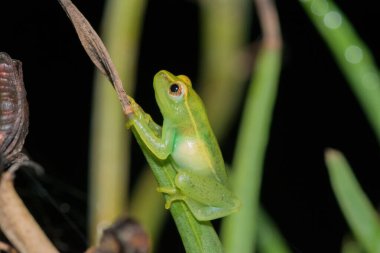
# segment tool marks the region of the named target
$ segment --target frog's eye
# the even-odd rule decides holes
[[[173,96],[178,97],[182,95],[183,93],[182,85],[178,83],[174,83],[170,85],[169,90],[169,94]]]
[[[177,93],[178,92],[180,88],[178,84],[172,84],[170,87],[171,94],[172,93]]]

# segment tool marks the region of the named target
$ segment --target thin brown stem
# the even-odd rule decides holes
[[[18,251],[11,246],[5,243],[0,241],[0,252],[13,253],[18,253]]]
[[[141,225],[132,219],[124,217],[117,221],[111,226],[104,231],[100,241],[99,245],[95,247],[90,248],[84,253],[128,253],[132,252],[139,253],[145,253],[149,252],[150,245],[149,238],[147,234],[143,229]]]
[[[122,105],[123,111],[126,116],[130,115],[132,111],[129,98],[124,89],[120,78],[118,73],[113,63],[107,50],[102,41],[96,32],[87,20],[83,15],[70,0],[58,0],[64,10],[67,14],[72,23],[85,50],[90,58],[96,66],[103,74],[107,76],[109,80],[112,84]]]
[[[17,249],[21,253],[39,253],[43,252],[48,253],[56,253],[58,251],[53,245],[39,226],[27,209],[15,190],[13,184],[14,174],[10,171],[6,171],[1,175],[0,186],[0,227],[5,235]]]
[[[276,7],[273,0],[254,0],[257,10],[262,29],[264,46],[269,48],[278,49],[282,47],[282,43],[280,27],[279,19]]]

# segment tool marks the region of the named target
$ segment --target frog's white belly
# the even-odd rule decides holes
[[[175,162],[180,168],[194,170],[199,170],[203,172],[207,172],[214,167],[212,163],[210,154],[208,149],[204,142],[194,138],[182,138],[176,142],[172,153],[172,157]]]

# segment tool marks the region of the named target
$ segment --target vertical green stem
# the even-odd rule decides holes
[[[125,119],[121,111],[119,102],[111,85],[101,74],[97,73],[95,79],[91,136],[90,171],[90,201],[89,205],[90,215],[89,229],[92,241],[96,238],[96,232],[101,228],[109,224],[124,211],[127,201],[129,154],[129,137],[128,132],[125,128]],[[135,78],[136,66],[141,24],[146,1],[142,0],[107,0],[102,29],[103,39],[124,84],[129,93],[133,91],[133,85]]]
[[[223,251],[221,243],[211,223],[212,222],[201,222],[195,219],[194,217],[183,201],[174,201],[171,206],[170,211],[176,224],[178,230],[187,253],[222,253]],[[141,148],[153,173],[160,187],[175,187],[174,180],[177,171],[168,163],[163,163],[162,161],[155,159],[153,155],[145,148]],[[141,147],[143,145],[138,135],[135,136]]]
[[[257,222],[261,181],[262,172],[266,148],[269,138],[270,128],[273,110],[277,93],[278,82],[281,66],[282,42],[277,12],[272,0],[255,0],[263,32],[263,45],[257,57],[256,64],[252,74],[253,78],[247,95],[233,161],[234,175],[233,173],[232,183],[235,192],[242,202],[242,207],[239,212],[226,218],[223,224],[222,230],[223,242],[227,253],[253,253],[255,248],[256,234],[258,225]]]
[[[163,207],[165,203],[160,195],[156,190],[157,186],[157,183],[153,175],[151,170],[149,168],[145,168],[138,180],[136,185],[133,190],[133,194],[131,195],[131,199],[129,211],[130,211],[130,216],[138,220],[150,236],[151,242],[151,248],[153,252],[157,243],[159,243],[160,233],[164,224],[167,221],[168,213]]]
[[[235,115],[241,99],[246,73],[250,70],[244,65],[243,56],[243,50],[247,40],[249,30],[248,27],[250,5],[248,0],[215,0],[211,1],[200,1],[202,27],[201,36],[202,42],[200,72],[200,95],[204,98],[204,102],[208,112],[209,119],[215,134],[218,138],[222,137]],[[221,104],[220,101],[228,101],[228,103]],[[232,97],[231,93],[235,94]]]
[[[257,227],[257,220],[259,196],[260,191],[262,170],[266,147],[269,137],[271,117],[277,90],[277,81],[280,68],[281,59],[279,50],[270,50],[263,48],[258,57],[255,74],[247,98],[242,122],[239,133],[238,141],[233,163],[234,173],[232,180],[235,192],[242,201],[242,207],[239,212],[226,218],[223,228],[223,240],[227,253],[235,253],[233,252],[248,253],[253,252]]]

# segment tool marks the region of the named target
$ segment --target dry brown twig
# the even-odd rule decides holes
[[[6,85],[13,89],[17,103],[14,107],[18,110],[13,112],[14,120],[10,126],[11,132],[0,131],[0,148],[1,156],[0,173],[4,165],[11,168],[1,174],[0,183],[0,228],[18,251],[6,244],[0,242],[0,250],[6,250],[11,253],[19,252],[24,253],[52,253],[58,251],[49,240],[27,209],[15,190],[13,183],[14,174],[20,166],[26,165],[36,169],[41,168],[26,157],[21,151],[28,128],[28,109],[22,77],[21,63],[11,59],[6,53],[0,53],[0,58],[5,60],[5,66],[0,59],[0,103],[8,101],[4,97],[6,93],[2,94],[1,87]],[[133,112],[130,106],[130,100],[123,87],[118,74],[102,41],[85,18],[70,0],[58,0],[74,25],[83,46],[90,58],[100,71],[107,76],[115,89],[122,106],[124,114],[128,116]],[[138,224],[127,219],[127,222],[116,223],[111,228],[106,230],[100,246],[86,251],[101,253],[131,252],[142,253],[148,252],[149,244],[148,237]],[[9,112],[0,111],[0,124],[9,124],[4,116]]]
[[[28,131],[28,105],[26,99],[26,94],[23,82],[22,75],[21,62],[14,60],[7,54],[0,52],[0,120],[0,153],[1,157],[0,170],[1,173],[4,167],[9,167],[8,171],[1,174],[0,185],[0,228],[19,252],[23,253],[58,252],[49,240],[26,208],[16,192],[13,185],[14,174],[19,167],[24,166],[28,166],[37,169],[41,169],[38,165],[28,159],[27,156],[21,153],[26,135]]]
[[[130,98],[126,93],[123,87],[122,82],[106,48],[98,35],[83,15],[70,0],[57,0],[59,2],[71,21],[85,50],[90,58],[96,66],[109,80],[112,84],[116,92],[123,109],[124,114],[127,116],[131,114],[132,110],[130,106]]]
[[[89,249],[86,253],[148,253],[150,244],[148,236],[139,223],[129,218],[124,218],[115,222],[112,226],[105,230],[102,237],[100,241],[100,246]]]
[[[15,190],[13,185],[14,173],[10,170],[5,172],[1,175],[0,186],[0,227],[6,236],[17,249],[20,253],[40,253],[42,252],[51,253],[59,252],[53,245],[39,226],[27,209]]]
[[[131,107],[131,99],[126,93],[123,87],[121,80],[105,46],[98,35],[83,15],[70,0],[58,0],[71,21],[86,52],[95,65],[109,80],[112,84],[116,92],[123,109],[124,114],[128,117],[134,113]],[[149,242],[147,234],[143,230],[141,226],[136,222],[128,218],[118,221],[109,228],[105,230],[101,239],[100,246],[88,249],[87,253],[114,253],[118,252],[123,253],[128,253],[132,252],[137,253],[146,253],[149,249]]]
[[[10,253],[18,253],[18,251],[16,249],[9,245],[5,243],[0,241],[0,252],[5,251],[3,252]]]
[[[281,49],[282,45],[282,41],[280,28],[280,24],[278,14],[273,0],[254,0],[257,10],[263,34],[263,46],[268,47],[274,49]]]

